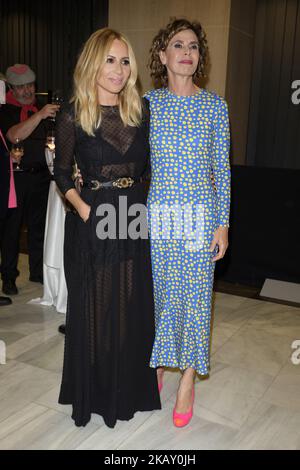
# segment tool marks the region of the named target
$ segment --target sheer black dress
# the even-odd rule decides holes
[[[161,408],[155,369],[148,367],[154,338],[154,310],[149,239],[124,237],[124,229],[119,234],[119,204],[123,219],[125,215],[125,200],[129,209],[132,204],[146,204],[146,192],[144,184],[139,183],[127,189],[105,188],[95,191],[83,186],[81,194],[82,199],[91,206],[90,216],[85,223],[77,213],[67,212],[65,229],[64,262],[68,296],[63,374],[59,400],[60,404],[73,404],[73,418],[77,426],[87,425],[92,413],[100,414],[108,427],[114,427],[118,419],[130,420],[136,411],[149,411]],[[120,177],[138,178],[148,172],[149,152],[148,136],[149,128],[149,115],[144,101],[143,123],[138,127],[124,127],[117,107],[102,106],[103,116],[101,124],[94,137],[86,134],[80,126],[75,125],[73,105],[67,105],[59,114],[56,129],[56,156],[54,166],[55,180],[61,192],[65,193],[74,186],[71,176],[75,157],[85,182],[97,179],[102,182],[115,180]],[[97,225],[107,214],[96,209],[103,204],[113,205],[116,213],[116,238],[99,239],[96,233]],[[127,217],[127,227],[135,217]]]

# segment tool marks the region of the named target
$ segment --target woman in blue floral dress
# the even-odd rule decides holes
[[[156,88],[145,95],[150,103],[151,122],[150,128],[151,166],[152,175],[148,203],[155,305],[156,334],[150,365],[157,369],[159,388],[162,389],[163,367],[180,368],[183,372],[173,413],[174,426],[184,427],[191,419],[193,409],[195,372],[201,375],[208,375],[209,369],[211,303],[215,262],[223,257],[228,246],[228,237],[230,198],[230,170],[229,157],[230,137],[227,105],[222,97],[198,87],[199,79],[203,74],[207,56],[207,44],[201,24],[179,19],[172,21],[154,37],[151,52],[150,67]]]

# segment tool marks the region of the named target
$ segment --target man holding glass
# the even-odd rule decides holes
[[[11,146],[11,150],[14,161],[14,175],[17,199],[17,208],[8,210],[5,220],[1,222],[1,257],[2,291],[9,296],[19,293],[15,282],[19,272],[17,268],[19,249],[19,241],[22,222],[25,217],[28,233],[28,242],[30,281],[43,283],[43,246],[45,222],[50,176],[45,158],[45,144],[49,123],[49,118],[54,118],[56,113],[59,109],[58,105],[48,104],[42,107],[37,103],[35,95],[35,74],[27,64],[15,64],[7,69],[6,78],[10,88],[6,96],[6,104],[0,108],[0,122],[1,128]]]

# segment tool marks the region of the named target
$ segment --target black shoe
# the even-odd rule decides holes
[[[43,284],[43,277],[41,276],[30,276],[29,279],[32,282],[40,283]]]
[[[60,333],[65,335],[65,324],[61,324],[58,328],[58,330]]]
[[[17,288],[14,280],[3,280],[2,289],[3,293],[7,295],[14,295],[18,294],[18,290]]]
[[[12,304],[12,300],[8,297],[6,297],[0,296],[0,306],[4,306]]]

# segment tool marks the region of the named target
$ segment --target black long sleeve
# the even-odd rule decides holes
[[[60,191],[64,194],[70,189],[75,188],[75,186],[72,177],[74,161],[75,135],[75,128],[74,117],[70,106],[69,106],[62,109],[58,114],[56,126],[56,152],[54,162],[54,178]]]

